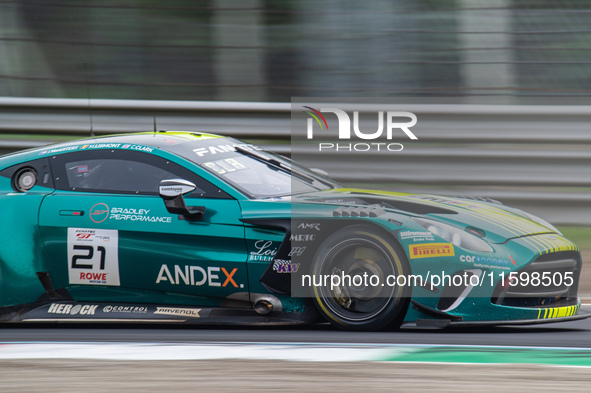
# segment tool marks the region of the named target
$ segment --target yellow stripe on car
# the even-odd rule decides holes
[[[577,314],[580,306],[576,305],[574,306],[570,306],[551,308],[540,309],[538,312],[538,319],[544,319],[559,318],[573,316]],[[544,312],[542,317],[542,311]]]

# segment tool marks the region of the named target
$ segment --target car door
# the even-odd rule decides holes
[[[51,163],[56,191],[43,200],[39,214],[39,225],[43,246],[52,266],[51,276],[55,287],[65,287],[75,300],[196,305],[209,306],[220,305],[225,298],[237,292],[247,292],[246,249],[240,207],[236,200],[192,171],[168,159],[144,152],[105,149],[91,151],[68,153],[52,157]],[[206,211],[200,221],[193,221],[177,214],[170,214],[157,193],[160,180],[171,179],[186,179],[196,184],[197,189],[185,198],[188,205],[199,206]]]

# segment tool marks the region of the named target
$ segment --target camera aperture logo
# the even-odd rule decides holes
[[[378,111],[378,129],[374,132],[365,132],[360,129],[358,111],[353,111],[353,123],[347,111],[337,108],[324,108],[316,109],[309,106],[304,106],[311,117],[307,119],[307,130],[306,139],[311,140],[315,139],[314,126],[314,119],[319,126],[324,139],[330,136],[326,133],[329,129],[328,122],[322,113],[331,113],[337,116],[338,124],[338,141],[351,141],[349,142],[318,142],[318,151],[345,151],[354,152],[377,151],[387,151],[394,152],[403,150],[403,144],[395,142],[390,142],[396,134],[405,136],[412,140],[418,140],[417,136],[409,129],[417,124],[417,116],[411,112],[397,111]],[[385,130],[387,143],[374,141],[383,136]],[[369,142],[351,142],[357,139]],[[408,121],[399,121],[405,119]]]
[[[305,112],[314,118],[321,128],[322,129],[323,128],[322,124],[318,118],[317,116],[319,116],[323,121],[325,125],[327,130],[328,130],[328,125],[325,118],[324,117],[319,111],[313,108],[308,106],[304,106],[304,108],[310,109],[313,113],[309,112]],[[313,119],[308,119],[308,139],[312,139],[312,133],[311,120]]]

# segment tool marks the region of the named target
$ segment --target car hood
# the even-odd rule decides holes
[[[303,202],[335,205],[335,212],[339,207],[346,206],[352,208],[372,205],[378,206],[385,211],[413,217],[424,217],[447,223],[460,228],[470,227],[482,231],[489,242],[496,243],[504,243],[509,239],[540,234],[557,233],[555,228],[531,220],[520,210],[508,207],[492,200],[480,200],[468,197],[452,197],[422,194],[415,194],[365,190],[361,189],[336,189],[291,197],[293,203]]]

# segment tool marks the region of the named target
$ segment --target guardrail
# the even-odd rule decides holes
[[[354,160],[349,156],[324,153],[291,145],[290,103],[203,102],[173,101],[112,100],[94,99],[90,110],[86,99],[56,99],[0,97],[0,135],[0,151],[4,152],[43,145],[59,136],[63,139],[90,136],[90,114],[96,135],[152,130],[155,116],[158,129],[192,130],[217,133],[255,141],[281,153],[289,154],[308,165],[325,169],[335,178],[343,183],[360,185],[393,190],[489,196],[531,211],[556,223],[589,224],[591,219],[591,106],[503,105],[397,105],[396,110],[414,112],[419,120],[413,131],[419,137],[418,141],[401,141],[405,147],[402,152],[356,152]],[[376,106],[354,105],[355,110],[374,110]],[[35,134],[37,139],[29,139],[29,134]]]

